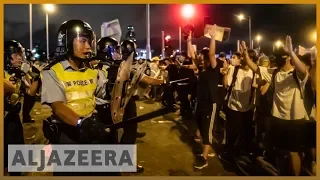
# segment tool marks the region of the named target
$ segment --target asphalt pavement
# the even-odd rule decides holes
[[[201,170],[196,170],[192,167],[195,160],[195,152],[201,152],[201,145],[193,140],[192,136],[194,135],[197,126],[192,118],[186,120],[180,119],[176,113],[172,113],[161,116],[139,123],[138,128],[138,132],[146,132],[146,136],[142,138],[137,138],[137,160],[139,164],[144,166],[144,171],[141,173],[123,173],[124,176],[233,176],[237,175],[235,170],[222,164],[217,156],[211,157],[209,159],[209,166]],[[25,142],[28,144],[42,144],[46,143],[42,130],[42,120],[51,115],[51,109],[46,106],[42,106],[37,102],[32,110],[31,115],[36,121],[34,124],[23,124],[24,128]],[[151,100],[145,100],[143,101],[137,101],[137,108],[138,116],[160,109],[162,106],[160,102],[155,102]],[[33,176],[51,176],[53,173],[26,173],[26,175]]]

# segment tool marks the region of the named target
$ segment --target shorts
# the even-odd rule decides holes
[[[216,115],[217,104],[216,103],[206,106],[201,106],[206,108],[201,109],[197,109],[195,115],[196,120],[204,145],[211,145],[213,141],[213,128]]]
[[[316,122],[311,120],[283,120],[275,117],[271,117],[266,119],[267,127],[266,142],[268,146],[278,149],[285,150],[291,152],[300,152],[307,148],[314,148],[316,145]]]

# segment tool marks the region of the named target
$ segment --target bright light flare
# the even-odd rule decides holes
[[[278,41],[277,40],[275,44],[278,49],[281,45],[282,46],[283,43],[279,40]]]
[[[185,6],[184,4],[181,10],[182,15],[183,17],[188,19],[193,17],[195,13],[195,9],[193,5],[191,4],[186,4]]]
[[[52,4],[44,4],[44,10],[48,13],[50,13],[54,12],[55,8],[56,7]]]

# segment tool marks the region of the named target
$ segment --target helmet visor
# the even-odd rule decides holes
[[[77,28],[73,29],[75,36],[73,39],[73,45],[74,55],[75,55],[81,58],[90,58],[95,56],[96,54],[96,36],[94,32],[92,30],[76,27]]]

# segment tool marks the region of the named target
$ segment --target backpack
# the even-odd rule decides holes
[[[236,66],[234,70],[232,80],[230,85],[227,90],[227,93],[224,100],[223,106],[222,108],[223,112],[226,112],[226,110],[230,96],[231,96],[231,93],[237,79],[237,75],[240,68],[240,66]],[[251,93],[249,99],[250,97],[250,102],[252,102],[254,92],[254,88],[252,86],[254,79],[255,74],[253,71],[253,78],[251,84]]]

